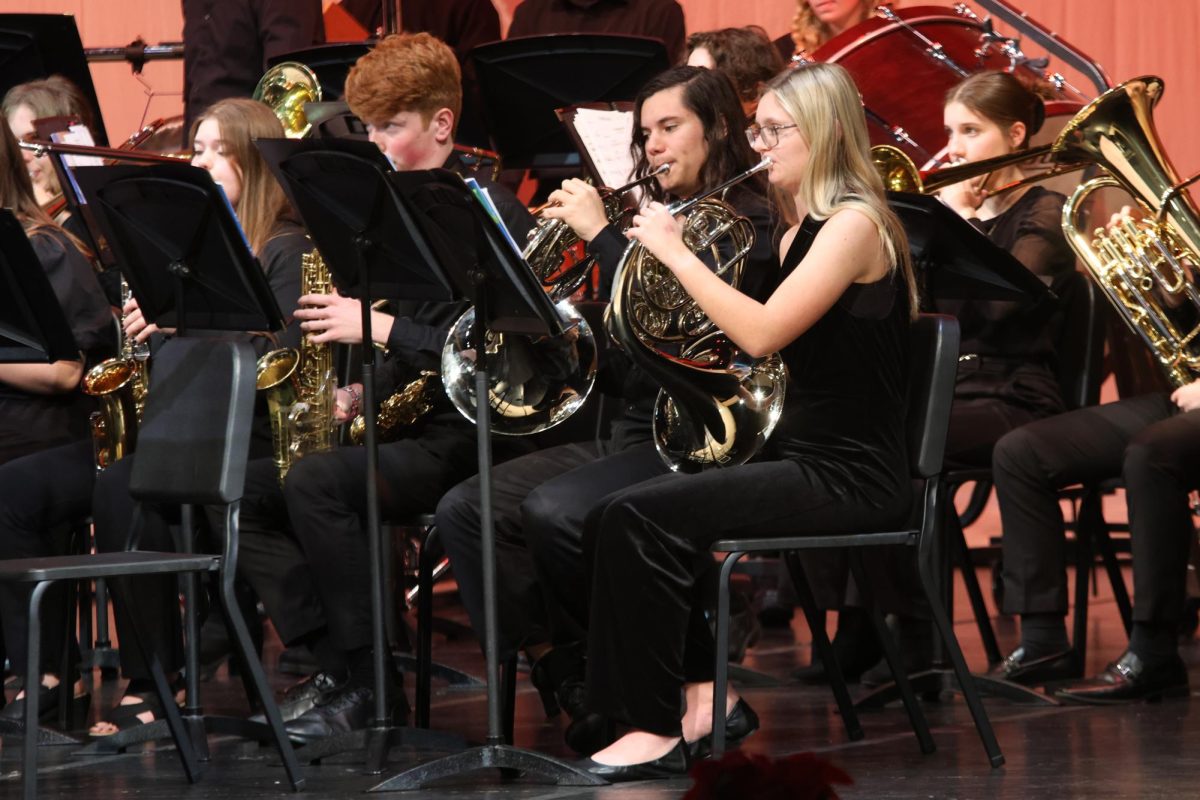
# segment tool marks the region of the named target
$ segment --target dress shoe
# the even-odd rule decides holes
[[[660,758],[651,761],[628,765],[608,765],[597,762],[589,758],[582,761],[579,766],[586,771],[611,783],[670,778],[685,776],[689,768],[688,750],[681,739],[672,750]]]
[[[1075,649],[1068,649],[1037,658],[1030,658],[1025,647],[1019,646],[988,672],[988,677],[1004,680],[1028,686],[1040,685],[1053,682],[1082,678],[1083,668],[1082,661]]]
[[[282,720],[286,723],[298,718],[344,687],[346,683],[345,679],[325,671],[320,671],[290,687],[285,692],[278,705]],[[265,715],[261,713],[250,717],[251,721],[266,723]]]
[[[585,658],[581,645],[565,645],[552,648],[535,661],[530,668],[530,680],[539,693],[547,718],[556,717],[560,710],[565,710],[572,719],[584,712],[585,690],[584,684]]]
[[[897,644],[905,674],[910,676],[931,669],[933,660],[933,633],[931,621],[897,615],[895,628]],[[891,682],[895,678],[886,660],[881,657],[876,663],[860,675],[860,682],[863,687],[871,688]]]
[[[725,741],[727,746],[735,746],[759,729],[760,721],[756,712],[740,697],[733,709],[728,714],[725,721]],[[712,735],[708,734],[694,742],[688,744],[689,753],[692,760],[698,760],[708,758],[712,752]]]
[[[1166,697],[1185,696],[1188,692],[1188,676],[1186,667],[1179,655],[1160,663],[1146,663],[1134,652],[1127,650],[1118,660],[1110,664],[1102,673],[1089,679],[1063,687],[1056,692],[1056,696],[1067,702],[1102,705],[1155,700]]]
[[[332,736],[366,728],[369,724],[374,710],[374,693],[371,688],[344,686],[329,695],[320,703],[285,725],[289,737],[293,742],[302,745]]]
[[[38,713],[40,723],[51,720],[58,714],[61,695],[59,687],[48,687],[39,683],[38,696]],[[70,705],[67,718],[69,723],[82,723],[86,717],[90,706],[91,696],[88,692],[83,694],[72,696],[69,701]],[[7,704],[0,713],[0,719],[11,720],[23,720],[25,712],[25,699],[22,697]]]
[[[863,673],[877,663],[882,656],[882,651],[876,634],[868,619],[865,627],[857,623],[849,624],[845,627],[840,623],[836,634],[831,644],[839,666],[847,683],[857,683]],[[814,646],[811,664],[793,670],[791,674],[793,679],[800,683],[809,685],[828,684],[829,680],[824,664]]]

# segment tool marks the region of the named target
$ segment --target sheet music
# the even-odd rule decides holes
[[[573,123],[577,135],[598,173],[603,185],[613,188],[621,186],[630,181],[634,166],[630,148],[632,137],[633,113],[628,111],[604,110],[585,108],[577,108]]]
[[[88,127],[80,124],[71,125],[67,132],[58,133],[51,135],[51,141],[65,144],[89,146],[96,146]],[[104,160],[95,156],[71,155],[64,155],[64,162],[68,167],[89,166],[104,166]]]

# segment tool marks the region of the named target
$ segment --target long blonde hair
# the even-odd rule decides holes
[[[899,219],[887,204],[882,180],[872,163],[866,123],[859,93],[849,73],[838,64],[815,63],[802,65],[778,76],[767,84],[765,92],[773,93],[782,108],[793,120],[809,148],[809,158],[799,190],[799,198],[813,219],[823,221],[842,209],[854,209],[869,218],[879,231],[880,244],[886,261],[901,272],[907,286],[911,312],[915,314],[918,307],[918,294],[905,231]],[[780,198],[785,219],[792,224],[798,222],[794,199]]]
[[[832,37],[832,32],[827,24],[821,21],[812,9],[808,0],[797,0],[797,8],[792,27],[792,37],[797,52],[804,51],[810,53]],[[881,4],[876,0],[860,0],[860,7],[864,12]],[[894,3],[885,3],[885,5],[894,5]]]
[[[235,212],[253,251],[257,255],[272,237],[285,214],[290,208],[282,189],[252,141],[256,138],[282,138],[283,132],[282,125],[273,112],[261,102],[243,98],[232,98],[219,101],[208,108],[194,122],[189,136],[193,141],[200,124],[207,119],[212,119],[218,123],[221,137],[240,175],[241,189]]]

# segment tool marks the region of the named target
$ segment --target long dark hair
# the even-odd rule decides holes
[[[960,103],[974,113],[994,122],[1007,132],[1016,121],[1025,124],[1025,138],[1016,149],[1027,148],[1031,137],[1041,128],[1045,118],[1045,107],[1041,96],[1007,72],[986,71],[972,75],[949,90],[945,98],[945,105],[955,102]]]
[[[645,151],[646,137],[642,130],[641,116],[644,103],[655,94],[679,86],[683,87],[682,97],[685,106],[698,117],[703,127],[708,154],[700,173],[701,193],[750,168],[760,160],[744,135],[745,119],[738,95],[728,77],[721,71],[689,66],[680,66],[668,70],[654,77],[641,88],[634,102],[633,137],[631,150],[635,164],[635,177],[645,177],[651,170]],[[745,183],[757,186],[759,191],[765,191],[765,180],[760,172]],[[663,200],[663,193],[656,181],[651,181],[649,193],[655,200]]]

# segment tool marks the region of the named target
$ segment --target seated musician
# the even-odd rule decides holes
[[[81,351],[78,358],[45,364],[0,363],[0,558],[19,558],[51,554],[56,545],[45,530],[28,531],[13,523],[37,485],[46,490],[38,500],[53,505],[59,451],[76,449],[90,455],[88,414],[94,407],[78,388],[86,366],[112,353],[112,314],[84,246],[51,219],[38,202],[14,132],[7,123],[0,123],[0,207],[10,210],[23,227],[39,263],[46,274]],[[17,670],[25,669],[25,623],[29,589],[5,583],[0,588],[0,610],[8,655]],[[49,687],[57,685],[61,652],[53,645],[43,649],[47,671],[42,683]],[[65,593],[50,591],[45,618],[61,623]],[[4,713],[18,719],[23,713],[23,702],[11,704]],[[62,631],[56,627],[47,642],[63,642]],[[38,467],[33,460],[44,453],[52,456]]]
[[[1058,383],[1055,349],[1062,327],[1061,304],[1051,298],[1023,301],[954,300],[931,298],[931,310],[956,316],[961,326],[961,354],[945,451],[947,468],[988,468],[995,443],[1006,433],[1026,423],[1062,412],[1063,406]],[[1063,236],[1060,222],[1065,196],[1032,182],[998,194],[995,189],[1018,182],[1024,175],[1019,165],[1011,165],[940,190],[942,201],[1050,285],[1073,273],[1076,259]],[[982,72],[965,79],[947,94],[944,111],[949,157],[954,163],[970,163],[1021,151],[1041,126],[1044,116],[1043,100],[1008,73]],[[913,671],[928,666],[932,642],[927,610],[912,601],[921,596],[914,571],[888,569],[881,598],[898,616],[905,660]],[[852,605],[840,614],[835,646],[847,674],[870,685],[891,679],[866,614]],[[805,555],[809,573],[839,574],[844,581],[845,570],[836,568],[837,556]],[[819,664],[800,672],[803,680],[824,677]]]
[[[286,692],[282,709],[291,737],[301,743],[367,726],[374,706],[369,544],[365,534],[367,450],[358,446],[305,455],[290,466],[281,492],[277,470],[268,459],[250,463],[241,514],[243,541],[240,566],[259,594],[285,646],[307,645],[317,660],[319,671]],[[513,236],[522,241],[533,222],[527,210],[512,194],[482,174],[472,174],[453,148],[461,97],[460,72],[453,50],[435,37],[422,33],[389,36],[356,63],[346,78],[346,98],[352,111],[367,124],[370,137],[397,170],[448,169],[475,178],[488,190]],[[400,439],[378,445],[380,511],[383,520],[395,520],[430,511],[445,490],[476,472],[476,432],[449,403],[436,377],[428,397],[433,407],[409,430],[395,431]],[[373,312],[371,338],[387,352],[377,376],[379,401],[406,386],[424,370],[436,370],[451,325],[469,306],[460,302],[393,301],[396,313]],[[304,348],[363,343],[360,301],[331,294],[302,295],[295,313],[307,338]],[[351,419],[361,407],[361,386],[338,388],[333,411],[337,422]],[[403,694],[393,691],[398,722],[403,716]],[[385,656],[390,680],[399,684],[389,651]],[[498,443],[496,458],[503,460],[507,446],[525,447]],[[469,233],[455,240],[468,247]]]
[[[283,132],[279,121],[266,105],[247,99],[227,99],[208,107],[192,125],[193,165],[206,169],[228,198],[281,310],[294,308],[298,300],[300,261],[313,246],[294,216],[280,187],[252,142],[256,138],[279,138]],[[119,639],[131,642],[131,618],[136,616],[137,624],[169,674],[183,666],[183,649],[176,578],[168,576],[132,580],[127,598],[114,598],[114,611]],[[123,551],[135,506],[128,490],[135,454],[107,467],[97,479],[91,507],[98,551]],[[90,729],[93,736],[109,735],[121,729],[146,723],[163,715],[149,675],[132,647],[121,647],[122,671],[129,681],[120,703]],[[178,519],[176,509],[146,509],[140,547],[162,551],[174,549],[167,523]],[[143,317],[135,299],[129,301],[124,308],[124,335],[145,342],[160,330]],[[260,354],[279,346],[295,346],[299,341],[298,324],[293,321],[277,338],[245,333]],[[272,451],[264,404],[257,410],[250,448],[251,457],[266,456]]]
[[[709,545],[735,530],[762,536],[831,531],[886,530],[906,518],[911,500],[905,437],[905,411],[910,321],[916,310],[916,287],[903,228],[885,200],[881,181],[871,165],[865,119],[856,87],[839,65],[813,64],[784,73],[769,83],[749,132],[758,152],[773,159],[768,179],[788,201],[784,211],[791,226],[780,243],[781,285],[763,302],[740,293],[715,277],[683,243],[680,225],[663,205],[653,204],[636,218],[629,234],[668,267],[711,320],[737,345],[757,358],[779,350],[791,373],[783,414],[763,453],[750,463],[692,474],[670,473],[608,494],[590,512],[585,544],[591,579],[587,704],[593,711],[630,726],[625,734],[584,763],[589,771],[615,782],[686,775],[690,756],[706,754],[711,729],[713,641],[704,617]],[[726,728],[739,740],[756,728],[753,713],[731,686],[726,699]]]
[[[726,73],[735,86],[747,117],[752,120],[763,85],[784,68],[784,63],[763,29],[757,26],[748,26],[693,33],[687,37],[687,65],[721,70]]]
[[[880,3],[875,0],[798,0],[791,33],[777,39],[775,43],[782,57],[787,60],[800,53],[810,54],[831,39],[852,27],[871,18],[875,9]]]
[[[1188,695],[1188,671],[1177,650],[1177,634],[1185,615],[1187,573],[1195,531],[1189,492],[1200,487],[1200,380],[1192,379],[1170,392],[1147,394],[1074,411],[1023,426],[1003,437],[994,449],[993,470],[1003,529],[1004,612],[1020,614],[1020,645],[999,667],[1007,677],[1031,684],[1081,676],[1083,666],[1067,639],[1065,616],[1068,610],[1067,550],[1058,490],[1077,483],[1096,483],[1119,477],[1124,484],[1132,554],[1134,592],[1133,625],[1127,649],[1095,677],[1058,686],[1056,696],[1072,702],[1100,705]],[[1173,303],[1160,286],[1145,294],[1169,308]],[[1110,228],[1127,223],[1127,207],[1110,222]],[[1167,339],[1166,348],[1187,349],[1180,341]],[[1193,269],[1184,280],[1195,282]]]
[[[550,715],[561,706],[574,720],[567,731],[567,743],[578,752],[592,752],[601,745],[604,722],[586,713],[582,697],[587,619],[582,541],[584,517],[593,503],[611,492],[668,471],[651,440],[651,416],[659,385],[610,347],[602,365],[598,388],[617,397],[622,409],[606,441],[562,445],[520,457],[493,470],[493,485],[500,623],[499,637],[502,659],[522,647],[533,665],[531,676]],[[655,178],[648,192],[654,199],[675,200],[702,195],[752,166],[757,159],[739,130],[745,125],[742,107],[728,78],[718,71],[686,66],[673,68],[651,79],[639,92],[634,103],[635,176],[644,176],[666,163],[671,171]],[[438,505],[437,526],[452,564],[462,598],[478,635],[483,636],[483,596],[480,566],[478,481],[472,479],[449,492]],[[582,180],[569,180],[551,195],[544,217],[565,221],[587,244],[588,253],[598,258],[601,286],[608,290],[627,242],[618,226],[607,219],[597,189]],[[756,237],[745,266],[742,289],[752,296],[766,299],[779,273],[772,252],[772,235],[762,182],[756,176],[729,189],[723,199],[752,222]]]

